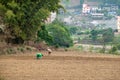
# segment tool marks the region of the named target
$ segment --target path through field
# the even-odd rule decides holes
[[[65,52],[61,51],[56,52],[56,51],[51,55],[44,54],[46,55],[40,60],[36,60],[35,55],[35,53],[19,54],[12,55],[6,56],[0,56],[0,75],[6,79],[4,80],[120,80],[120,56],[106,55],[100,54],[82,53],[75,51],[69,51]]]

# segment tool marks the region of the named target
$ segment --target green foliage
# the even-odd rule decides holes
[[[117,54],[117,52],[118,48],[115,46],[114,46],[110,49],[109,53],[112,54]]]
[[[116,46],[118,49],[119,51],[120,49],[120,43],[118,44],[116,44]]]
[[[95,41],[97,38],[98,33],[97,30],[93,30],[90,32],[92,40]]]
[[[17,50],[23,53],[24,53],[25,49],[24,47],[18,47]],[[26,47],[26,49],[27,49],[27,48]]]
[[[108,42],[112,42],[114,38],[114,31],[110,28],[106,29],[105,29],[102,35],[102,38],[104,43]]]
[[[20,51],[24,53],[24,51],[25,51],[23,47],[22,48],[21,46]]]
[[[51,35],[48,34],[48,31],[47,31],[45,26],[41,26],[41,28],[38,32],[37,34],[38,38],[38,41],[43,40],[48,44],[51,45],[53,43],[53,39]]]
[[[0,17],[1,15],[4,19],[5,24],[7,29],[6,31],[10,33],[8,34],[14,37],[20,37],[25,40],[34,40],[36,38],[36,34],[39,29],[40,29],[41,23],[42,25],[49,16],[51,11],[52,12],[57,12],[59,8],[64,8],[59,4],[60,2],[60,0],[0,0]]]
[[[69,30],[71,34],[75,34],[78,29],[76,28],[78,27],[71,27]]]
[[[9,54],[15,54],[16,53],[14,49],[10,48],[9,48],[5,51]]]
[[[69,47],[73,45],[73,42],[70,36],[70,34],[68,30],[66,29],[64,24],[63,23],[56,20],[57,21],[55,21],[51,24],[47,26],[47,29],[49,33],[53,38],[53,45],[59,45],[60,46]]]
[[[66,51],[68,51],[68,49],[66,48],[63,49]]]
[[[0,16],[3,16],[4,18],[4,14],[6,11],[6,7],[0,3]]]
[[[31,51],[33,50],[29,47],[26,47],[26,50]]]
[[[105,53],[105,48],[103,48],[98,51],[101,53]]]
[[[12,10],[7,10],[6,15],[5,13],[6,17],[5,17],[7,22],[9,22],[15,18],[15,15]]]
[[[106,49],[106,43],[111,42],[114,40],[114,31],[110,28],[106,29],[102,31],[102,36],[103,48],[101,51],[103,53],[105,53]]]
[[[81,45],[77,47],[79,50],[83,51],[84,47]]]
[[[55,47],[57,49],[60,47],[59,44],[56,44]]]
[[[90,53],[91,52],[95,49],[94,48],[92,45],[89,49]]]
[[[120,36],[115,36],[114,40],[113,41],[114,46],[115,45],[119,45],[120,43]]]
[[[78,41],[79,44],[81,40],[79,36]]]
[[[118,54],[116,55],[120,54],[118,52],[120,49],[120,43],[116,44],[114,44],[114,45],[109,51],[110,54]]]

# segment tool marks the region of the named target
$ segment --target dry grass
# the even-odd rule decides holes
[[[120,75],[120,56],[107,55],[99,54],[82,53],[80,54],[79,52],[73,51],[63,52],[65,51],[61,51],[57,52],[53,52],[53,53],[54,54],[50,55],[45,54],[47,52],[43,52],[44,54],[45,56],[40,60],[36,60],[35,55],[35,53],[27,54],[19,54],[7,56],[0,56],[0,71],[1,75],[6,79],[4,80],[120,80],[119,73]]]

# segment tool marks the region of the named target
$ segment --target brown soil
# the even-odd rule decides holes
[[[120,71],[120,56],[111,55],[99,54],[83,53],[75,51],[66,51],[68,52],[60,51],[54,51],[51,55],[47,55],[46,52],[41,52],[45,54],[44,55],[42,59],[38,60],[36,60],[35,55],[35,53],[19,54],[10,55],[4,56],[0,56],[0,75],[6,79],[4,80],[120,80],[120,75],[119,77]]]

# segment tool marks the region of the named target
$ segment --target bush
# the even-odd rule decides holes
[[[24,48],[20,48],[20,51],[24,53]]]
[[[101,53],[105,53],[105,49],[103,48],[98,51]]]
[[[66,51],[68,51],[68,49],[66,48],[63,49]]]
[[[33,50],[29,47],[26,47],[26,50],[31,51]]]
[[[15,54],[16,52],[13,48],[9,48],[5,51],[9,54]]]
[[[89,49],[90,53],[91,52],[95,49],[94,48],[92,45]]]
[[[116,46],[119,51],[120,49],[120,44],[117,44]]]
[[[115,46],[114,46],[110,49],[109,53],[112,54],[117,54],[117,52],[118,48]]]
[[[47,28],[49,35],[53,38],[52,41],[52,45],[58,45],[62,47],[69,47],[73,45],[73,41],[71,37],[70,38],[70,34],[66,27],[67,26],[59,22],[53,22],[53,24],[48,25]]]
[[[81,45],[77,47],[79,50],[83,50],[83,46]]]
[[[60,47],[57,43],[55,46],[56,49]]]
[[[25,47],[18,47],[17,50],[24,53],[25,49]]]

